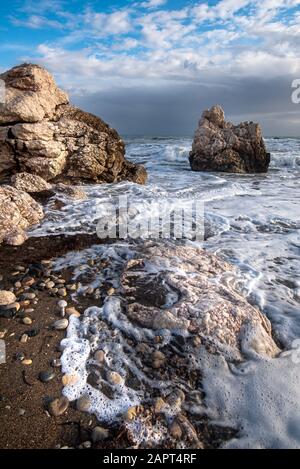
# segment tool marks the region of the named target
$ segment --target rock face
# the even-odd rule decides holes
[[[11,178],[11,185],[17,189],[30,193],[33,193],[47,191],[52,189],[52,186],[39,176],[27,173],[18,173]]]
[[[195,134],[192,150],[190,154],[190,162],[192,170],[197,171],[217,171],[237,173],[262,173],[267,172],[270,162],[270,155],[266,150],[262,136],[261,128],[258,124],[251,122],[245,122],[235,126],[231,123],[225,121],[225,117],[223,109],[219,106],[214,106],[209,110],[204,111]]]
[[[231,265],[203,250],[185,247],[170,247],[155,245],[143,253],[143,258],[129,261],[123,272],[121,283],[124,292],[129,300],[127,306],[127,317],[132,323],[137,324],[141,327],[156,331],[167,329],[173,332],[181,331],[185,334],[199,334],[203,343],[214,344],[215,349],[224,352],[229,352],[239,360],[243,354],[249,352],[265,356],[275,356],[279,350],[272,338],[270,321],[260,311],[252,306],[235,290],[226,286],[226,275],[231,274],[233,269]],[[212,280],[221,275],[224,279],[223,283]]]
[[[39,66],[30,64],[24,64],[8,71],[0,76],[6,86],[6,102],[0,106],[0,180],[15,173],[24,172],[39,176],[48,181],[69,183],[83,182],[108,183],[123,180],[128,180],[142,184],[146,182],[147,176],[146,171],[143,166],[128,162],[125,158],[125,145],[117,132],[106,124],[99,118],[74,107],[68,104],[68,96],[57,87],[52,77],[46,70]]]
[[[37,224],[44,216],[41,206],[28,194],[15,188],[8,186],[0,186],[0,243],[4,242],[11,245],[18,245],[23,243],[26,239],[25,229],[32,225]]]

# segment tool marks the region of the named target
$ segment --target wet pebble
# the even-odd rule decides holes
[[[24,317],[26,318],[23,318],[22,323],[23,321],[23,324],[27,325],[31,325],[32,323],[32,319],[28,317]]]
[[[21,299],[24,300],[32,300],[37,296],[33,293],[23,293]]]
[[[25,354],[22,352],[16,352],[15,355],[15,360],[18,361],[23,361],[25,358]]]
[[[55,368],[61,367],[61,360],[59,359],[53,359],[51,362],[51,366]]]
[[[20,339],[21,344],[22,343],[26,343],[28,340],[28,336],[27,334],[23,334]]]
[[[34,337],[38,335],[40,331],[38,328],[33,328],[33,329],[25,331],[25,334],[29,335],[27,336],[30,337]]]
[[[67,329],[69,321],[67,320],[69,319],[60,319],[62,320],[55,321],[54,325],[53,323],[53,328],[57,330],[63,330]]]
[[[39,379],[44,383],[46,383],[50,381],[55,378],[55,373],[51,370],[44,370],[46,371],[41,371],[39,374]]]
[[[182,430],[178,423],[175,420],[171,425],[169,429],[170,434],[174,439],[179,440],[181,439],[182,435]]]
[[[64,375],[62,379],[62,382],[63,386],[67,386],[76,384],[78,382],[79,378],[78,374],[73,373],[75,374]]]
[[[103,363],[105,359],[105,355],[104,351],[100,350],[99,350],[97,351],[96,351],[94,355],[94,359],[99,363],[101,364]]]
[[[67,409],[69,405],[69,402],[67,398],[63,396],[62,397],[55,399],[49,404],[49,411],[52,416],[58,416],[63,414]]]
[[[92,439],[94,443],[106,440],[109,436],[109,431],[105,428],[98,426],[97,426],[93,429],[92,434]]]
[[[32,364],[32,360],[30,359],[26,359],[22,360],[22,362],[23,365],[30,366]]]
[[[110,383],[114,385],[120,385],[124,383],[124,380],[119,373],[110,371],[107,375],[107,378]]]
[[[79,311],[76,308],[72,307],[68,307],[70,308],[66,308],[66,313],[68,316],[75,315],[76,317],[80,317],[81,315]]]
[[[22,280],[22,286],[28,286],[28,287],[33,285],[35,283],[35,279],[32,277],[28,277]]]
[[[68,296],[67,295],[67,292],[65,288],[59,288],[57,292],[59,296],[64,297]]]
[[[14,294],[14,293],[11,292],[6,290],[0,290],[0,306],[6,306],[16,302],[16,298]]]
[[[82,412],[87,412],[90,410],[91,404],[91,400],[88,395],[87,397],[86,395],[79,398],[76,403],[77,410],[81,411]]]

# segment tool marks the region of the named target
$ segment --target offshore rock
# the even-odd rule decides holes
[[[270,155],[266,150],[259,124],[251,122],[244,122],[238,125],[233,124],[225,121],[225,117],[223,109],[219,106],[214,106],[209,110],[204,111],[195,134],[192,150],[190,154],[190,164],[193,171],[216,171],[236,173],[267,173],[270,162]]]

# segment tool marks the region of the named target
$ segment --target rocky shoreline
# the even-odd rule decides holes
[[[79,302],[74,303],[70,295],[78,285],[71,283],[71,272],[65,269],[59,271],[51,272],[51,258],[65,254],[72,250],[79,251],[99,242],[98,238],[84,235],[72,237],[31,238],[21,247],[2,247],[0,263],[1,287],[7,291],[13,290],[17,300],[11,309],[1,307],[0,334],[6,345],[6,364],[1,364],[0,395],[0,448],[83,448],[128,448],[133,446],[129,429],[124,427],[124,421],[103,428],[92,414],[80,411],[75,403],[69,403],[64,410],[63,385],[63,374],[60,367],[61,348],[60,343],[65,335],[65,324],[61,329],[52,325],[61,320],[61,312],[58,303],[61,297],[66,300],[68,307],[63,321],[67,322],[70,314],[82,315],[85,309],[95,304],[95,296],[93,292],[80,297]],[[205,416],[201,421],[198,431],[201,435],[201,447],[216,448],[235,434],[235,430],[210,425]],[[151,412],[151,406],[136,410],[142,414]],[[170,429],[171,433],[182,433],[177,424]],[[61,287],[57,291],[50,281]],[[166,443],[166,447],[172,447],[171,443]],[[5,310],[12,314],[4,315]],[[42,287],[48,283],[49,287]],[[156,406],[161,402],[157,400]],[[101,294],[107,295],[107,291]]]

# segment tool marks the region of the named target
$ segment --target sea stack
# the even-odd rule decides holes
[[[205,110],[203,113],[196,131],[191,152],[189,157],[192,170],[197,171],[215,171],[235,173],[267,173],[270,162],[270,155],[266,150],[259,123],[245,122],[235,125],[230,122],[226,122],[224,111],[220,106],[216,105],[209,110]]]
[[[125,146],[117,131],[111,128],[99,118],[70,105],[68,95],[58,88],[51,74],[41,66],[30,64],[22,64],[0,75],[5,84],[5,103],[0,105],[0,183],[6,178],[20,172],[39,176],[46,181],[57,182],[69,184],[84,183],[108,183],[127,180],[142,184],[146,182],[147,176],[146,171],[143,166],[132,163],[125,159]]]

